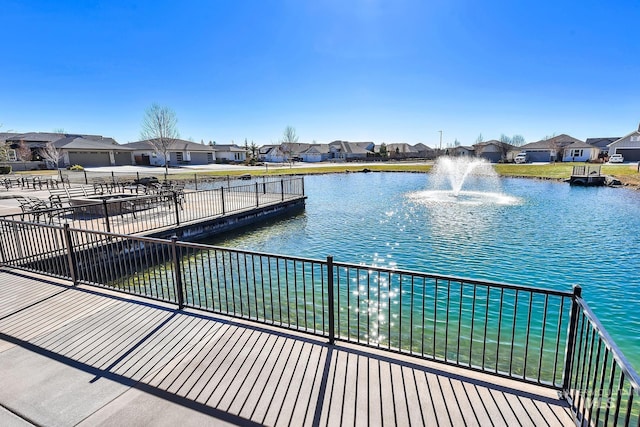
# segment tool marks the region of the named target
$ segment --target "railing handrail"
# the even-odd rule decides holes
[[[587,370],[586,385],[591,378],[595,382],[592,385],[587,385],[594,390],[584,392],[578,391],[577,403],[572,403],[572,409],[575,413],[581,414],[582,419],[592,419],[591,408],[587,411],[586,406],[580,403],[580,398],[586,396],[593,399],[596,387],[595,378],[599,378],[600,383],[604,381],[604,373],[608,362],[605,356],[605,362],[600,364],[600,346],[604,346],[612,357],[611,360],[614,365],[611,372],[617,371],[621,372],[626,384],[631,386],[631,395],[625,403],[630,409],[627,410],[627,420],[631,413],[633,397],[640,395],[640,377],[615,343],[600,321],[584,299],[578,289],[578,293],[353,263],[333,262],[333,257],[327,257],[326,260],[273,254],[198,243],[178,242],[175,237],[172,240],[160,238],[113,233],[86,229],[70,228],[67,224],[66,226],[29,222],[0,218],[0,225],[15,224],[23,227],[26,236],[35,230],[39,233],[45,229],[55,230],[55,232],[62,229],[63,233],[59,233],[67,238],[62,248],[56,246],[56,256],[64,255],[70,265],[67,273],[55,277],[66,277],[76,281],[73,262],[72,250],[74,253],[76,250],[71,248],[71,235],[69,233],[78,233],[78,241],[89,243],[81,249],[89,252],[95,247],[99,247],[100,244],[107,242],[118,244],[130,245],[134,247],[146,247],[146,245],[136,245],[137,242],[165,246],[172,249],[172,259],[175,265],[174,275],[180,275],[181,264],[177,261],[181,254],[193,253],[197,251],[221,251],[222,263],[228,254],[228,265],[222,268],[222,274],[226,274],[226,268],[233,269],[234,258],[238,264],[238,269],[242,269],[240,261],[242,256],[263,257],[268,259],[266,264],[268,271],[263,272],[268,277],[271,277],[271,266],[273,265],[275,270],[273,272],[277,281],[276,289],[278,289],[277,301],[280,302],[280,289],[288,294],[281,297],[288,301],[289,284],[286,281],[285,288],[280,288],[280,270],[281,261],[291,261],[303,264],[308,263],[312,265],[310,273],[313,276],[316,266],[320,267],[320,275],[324,277],[320,278],[323,286],[335,283],[335,290],[333,286],[327,291],[330,298],[328,320],[330,341],[335,339],[343,340],[386,350],[394,351],[396,342],[399,346],[397,351],[404,352],[400,337],[403,334],[402,321],[407,321],[407,316],[413,316],[414,308],[412,296],[409,299],[411,305],[405,308],[406,311],[403,319],[402,311],[397,313],[400,324],[396,330],[391,334],[391,324],[388,322],[387,327],[389,328],[388,336],[386,337],[387,343],[381,346],[376,343],[370,345],[368,336],[364,342],[360,332],[360,311],[342,313],[343,304],[347,304],[348,307],[356,301],[356,307],[361,307],[360,297],[352,296],[350,292],[353,288],[350,287],[351,280],[344,280],[341,270],[346,269],[346,277],[352,274],[351,279],[359,277],[363,271],[373,277],[387,274],[386,283],[390,283],[393,280],[399,280],[399,307],[402,310],[402,284],[404,280],[405,289],[409,282],[413,292],[413,279],[426,279],[435,285],[435,293],[433,293],[429,304],[434,306],[433,317],[429,317],[427,321],[433,322],[433,350],[429,350],[430,345],[425,348],[425,334],[422,332],[422,342],[416,353],[418,357],[432,358],[433,360],[534,383],[536,374],[538,375],[537,384],[544,385],[546,384],[564,392],[566,398],[573,390],[579,390],[588,386],[583,386],[584,371],[587,365]],[[491,290],[494,288],[499,289],[500,307],[497,312],[494,311],[494,317],[496,312],[500,317],[497,324],[498,345],[495,348],[495,360],[488,363],[485,370],[485,354],[489,354],[490,358],[494,357],[493,349],[490,353],[485,353],[485,348],[487,337],[494,338],[493,331],[490,337],[487,333],[486,325],[489,324],[489,312],[486,311],[484,336],[479,325],[477,330],[484,341],[482,349],[482,366],[477,365],[478,362],[472,362],[474,316],[477,313],[479,320],[483,315],[483,308],[485,303],[488,311]],[[550,296],[561,298],[557,302],[559,305],[554,311],[549,311],[550,313],[559,315],[558,321],[546,327],[546,320],[542,321],[542,328],[537,330],[543,334],[532,343],[532,352],[528,353],[527,347],[529,346],[529,328],[531,327],[532,306],[535,296],[543,295],[545,298],[543,303],[545,316],[543,319],[547,319],[546,315]],[[514,356],[515,325],[517,324],[518,313],[522,313],[517,307],[524,307],[525,313],[528,300],[528,320],[527,319],[526,334],[526,342],[524,342],[524,353],[520,357],[524,356],[524,364],[518,367],[522,370],[511,370],[511,362]],[[470,325],[471,326],[471,333],[466,335],[460,334],[461,319],[462,319],[464,289],[467,285],[473,286],[473,297],[475,301],[477,287],[486,287],[486,291],[482,290],[482,293],[485,302],[480,303],[478,312],[474,304],[471,309],[472,315]],[[20,251],[11,254],[10,258],[4,258],[4,252],[1,250],[2,262],[6,262],[7,259],[11,263],[7,265],[15,265],[17,268],[24,268],[31,271],[43,272],[46,274],[56,275],[55,271],[48,272],[46,268],[37,266],[38,256],[43,255],[37,244],[32,252],[23,253]],[[232,316],[243,316],[242,305],[245,299],[248,305],[251,303],[248,292],[244,297],[240,294],[237,298],[233,295],[234,286],[241,292],[242,289],[239,282],[242,275],[234,279],[232,273],[229,273],[231,282],[231,297],[223,283],[224,302],[221,299],[219,301],[220,304],[224,303],[227,310],[230,303],[233,306],[228,314]],[[294,312],[295,319],[289,320],[291,314],[287,308],[286,321],[284,317],[284,312],[278,312],[278,317],[274,317],[274,306],[271,307],[272,312],[270,320],[286,328],[299,328],[302,327],[297,318],[298,300],[296,300],[296,308],[291,310]],[[586,346],[582,355],[579,352],[574,360],[574,350],[581,348],[578,346],[588,345],[576,339],[577,326],[579,321],[581,325],[589,325],[591,331],[591,348],[588,351],[588,363]],[[555,360],[547,358],[546,360],[554,364],[552,380],[549,384],[546,376],[541,380],[541,368],[543,362],[543,348],[547,352],[555,346]],[[458,312],[457,318],[458,338],[457,349],[455,345],[450,346],[455,355],[455,359],[447,353],[448,334],[449,334],[449,302],[451,301],[455,310],[452,312],[453,320],[451,334],[455,335],[456,321],[456,312]],[[179,280],[176,281],[178,289],[177,294],[168,297],[165,299],[164,294],[157,294],[155,298],[163,298],[162,301],[177,303],[180,306],[190,306],[187,297],[183,296]],[[511,335],[511,348],[508,342],[502,344],[506,349],[500,352],[501,329],[504,314],[508,327],[513,315],[513,332],[508,332]],[[504,312],[502,307],[504,289],[515,290],[515,302],[511,311]],[[440,334],[438,339],[440,343],[438,346],[436,342],[436,321],[439,320],[442,324],[443,318],[439,317],[436,319],[436,314],[448,313],[446,315],[444,341],[442,336],[442,328],[440,328],[438,333]],[[561,378],[563,382],[562,385],[556,381],[556,367],[560,369],[562,363],[558,366],[559,355],[561,358],[564,355],[564,373]],[[555,344],[552,341],[550,349],[548,345],[545,346],[545,331],[554,332],[557,330],[557,338]],[[500,355],[510,350],[511,354],[508,371],[499,362]],[[294,290],[298,282],[296,278],[296,267],[287,273],[287,263],[282,264],[284,279],[293,274]],[[326,336],[324,313],[319,327],[312,328],[310,332]],[[565,312],[565,301],[571,299],[571,308],[570,324],[567,325],[567,320],[562,320]],[[91,279],[89,276],[80,277],[79,282],[108,286],[107,282]],[[357,337],[343,336],[345,330],[348,334],[350,330],[349,322],[357,322]],[[533,365],[527,363],[528,354],[539,355],[538,369]],[[254,286],[256,285],[256,273],[262,274],[262,260],[259,261],[259,270],[252,270],[251,277],[253,277]],[[260,308],[258,306],[252,315],[250,313],[249,318],[260,321]],[[594,348],[597,348],[597,355],[595,356],[595,365],[593,377],[590,373]],[[518,303],[518,291],[529,293],[531,295]],[[143,292],[136,293],[136,289],[124,291],[154,298],[152,292],[147,295]],[[409,323],[411,326],[410,331],[413,331],[414,326],[420,326],[420,321],[413,323],[413,317],[410,317]],[[470,343],[468,348],[460,345],[460,339],[469,340]],[[30,262],[31,259],[36,267],[22,266],[22,261]],[[363,325],[369,326],[368,314],[363,314]],[[439,352],[441,349],[440,345],[444,342],[444,357],[436,352],[436,346]],[[443,306],[435,307],[445,301],[442,299],[446,293],[446,312]],[[409,342],[409,354],[414,354],[411,346],[413,342],[410,335]],[[369,294],[362,294],[363,301],[369,301]],[[575,375],[572,368],[574,361],[578,361]],[[378,284],[378,304],[380,304],[380,285]],[[391,296],[383,296],[383,307],[384,299],[389,298],[389,305],[391,305]],[[304,327],[307,327],[307,315],[304,314]],[[438,282],[449,282],[443,284],[438,292]],[[526,374],[531,371],[530,367],[533,366],[533,377]],[[245,279],[248,281],[250,276],[245,270]],[[320,300],[324,308],[324,292]],[[422,316],[424,317],[424,300],[422,301]],[[565,342],[566,348],[563,352],[560,346]],[[87,237],[93,235],[98,237],[96,240]],[[270,281],[267,290],[270,292],[272,291]],[[455,299],[450,299],[450,292],[455,295]],[[236,302],[240,304],[240,309],[237,311]],[[82,257],[82,252],[78,251],[76,255]],[[594,336],[597,337],[597,345],[594,344]],[[218,283],[218,294],[220,294],[220,282]],[[262,294],[264,295],[264,283],[262,284]],[[316,322],[314,313],[312,326]],[[304,282],[304,272],[300,273]],[[227,280],[226,277],[222,279],[225,284]],[[426,285],[423,281],[423,293]],[[254,296],[257,305],[257,293]],[[613,375],[609,387],[613,384]],[[369,283],[367,276],[364,283]],[[386,308],[381,309],[384,315]],[[335,326],[337,331],[330,330]],[[637,403],[633,411],[637,411]],[[332,297],[334,291],[336,300]],[[519,341],[521,346],[523,343],[522,339]],[[336,303],[336,308],[334,309],[333,303]],[[376,308],[380,312],[380,305]],[[364,316],[367,316],[366,325]],[[569,329],[565,336],[564,331]],[[422,327],[425,325],[423,318]],[[378,320],[373,320],[375,325]],[[246,258],[244,261],[246,270]],[[188,270],[189,264],[185,264]],[[349,298],[352,298],[352,302],[349,302]],[[199,308],[191,304],[191,307]],[[268,321],[266,317],[262,321]],[[581,326],[581,332],[585,326]],[[367,329],[365,327],[364,332],[367,333]],[[535,342],[539,342],[539,348]],[[476,344],[476,350],[480,344]],[[217,309],[212,306],[211,310]],[[542,303],[542,300],[538,300],[539,303]],[[351,323],[351,328],[355,323]],[[211,288],[212,293],[215,289]],[[375,296],[372,300],[375,302]],[[419,309],[419,303],[416,306]],[[495,371],[493,367],[495,362]],[[342,287],[347,284],[346,288]]]
[[[92,200],[82,196],[78,196],[77,199],[82,199],[82,206],[51,207],[44,209],[39,209],[33,213],[43,214],[66,211],[78,207],[84,207],[99,206],[105,203],[108,205],[120,203],[133,200],[143,200],[157,198],[157,194],[145,194],[120,192],[118,193],[99,193],[93,194],[90,196],[119,196],[118,198],[99,200]],[[200,194],[220,192],[222,188],[225,192],[234,191],[245,193],[254,192],[256,183],[261,184],[270,184],[279,183],[283,181],[294,182],[303,182],[304,177],[298,176],[285,176],[271,177],[262,182],[256,182],[249,184],[245,183],[228,187],[190,190],[187,194]],[[24,215],[27,213],[15,213],[0,215],[0,219],[6,219],[14,217],[17,215]],[[282,189],[277,189],[279,190],[267,193],[280,194]],[[303,196],[303,192],[299,192],[300,196]],[[168,189],[170,193],[174,190]],[[22,222],[30,222],[28,221],[19,221]]]
[[[467,284],[492,287],[565,297],[571,297],[574,293],[566,291],[530,286],[504,283],[487,280],[474,279],[458,276],[434,274],[394,268],[374,266],[369,265],[334,261],[332,266],[340,268],[364,269],[391,274],[410,275],[416,277],[453,282],[462,282]],[[293,256],[257,251],[251,251],[214,245],[182,241],[176,241],[177,246],[194,249],[227,251],[240,254],[276,258],[287,260],[322,264],[326,264],[326,259]],[[126,239],[159,244],[171,244],[171,240],[159,238],[135,235],[128,235],[103,231],[82,229],[70,227],[70,231],[115,238]],[[27,222],[0,218],[0,220],[20,224],[24,223],[62,230],[63,226],[48,224]]]
[[[640,394],[640,377],[631,364],[626,358],[613,339],[609,334],[588,304],[583,298],[576,298],[576,302],[579,306],[583,313],[589,320],[603,341],[606,346],[612,354],[617,363],[627,379],[635,390]]]

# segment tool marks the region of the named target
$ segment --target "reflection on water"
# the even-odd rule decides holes
[[[443,193],[447,188],[438,188],[432,175],[401,173],[313,175],[305,178],[305,190],[308,197],[305,214],[281,221],[273,226],[211,242],[216,244],[250,250],[322,259],[331,254],[338,261],[381,266],[549,288],[568,290],[575,284],[582,285],[584,296],[626,355],[636,367],[640,366],[640,264],[636,261],[640,248],[640,235],[629,230],[640,230],[640,194],[624,189],[570,187],[562,183],[522,179],[502,179],[498,188],[480,188],[486,180],[482,177],[472,178],[456,198]],[[376,313],[378,299],[362,298],[363,289],[349,290],[361,294],[360,306],[352,306],[363,313]]]

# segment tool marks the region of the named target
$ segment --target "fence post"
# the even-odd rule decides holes
[[[332,345],[335,343],[335,324],[334,313],[335,309],[334,304],[334,284],[333,261],[333,256],[327,256],[327,271],[328,301],[328,310],[329,344]]]
[[[573,355],[575,350],[578,321],[579,304],[577,300],[581,298],[582,288],[578,285],[574,285],[573,290],[571,310],[569,322],[569,326],[567,342],[567,348],[565,354],[563,380],[563,393],[567,396],[569,391],[573,359]]]
[[[284,179],[281,179],[281,200],[284,201]]]
[[[184,303],[183,288],[181,270],[180,260],[178,256],[177,243],[178,238],[175,234],[171,238],[172,255],[174,266],[174,274],[176,282],[176,289],[177,299],[179,309],[184,309]]]
[[[5,266],[7,257],[6,258],[5,253],[4,249],[5,245],[0,243],[0,266]],[[7,224],[3,222],[1,225],[2,227],[2,231],[4,231]]]
[[[116,182],[115,178],[114,171],[111,171],[112,184],[115,186],[115,182]]]
[[[87,173],[86,170],[83,170],[84,177],[85,181],[85,185],[88,185]]]
[[[257,181],[255,184],[256,203],[256,207],[259,207],[259,185]]]
[[[67,251],[67,261],[70,275],[74,286],[77,285],[77,281],[76,268],[73,251],[72,239],[71,238],[70,227],[68,223],[63,224],[63,231],[64,239]]]
[[[176,214],[176,226],[179,226],[180,224],[179,206],[178,199],[178,194],[176,191],[172,191],[173,200]]]
[[[198,184],[197,177],[197,173],[194,173],[194,179],[195,191],[198,191]]]
[[[140,178],[139,172],[136,172],[136,181],[139,182]]]
[[[302,194],[300,195],[304,196],[305,194],[304,177],[299,178],[301,179],[302,190]]]
[[[109,217],[108,212],[108,206],[107,199],[103,199],[103,209],[105,220],[106,230],[107,232],[111,232]]]
[[[224,192],[224,187],[221,187],[220,189],[221,195],[221,199],[222,215],[225,215],[225,209]]]

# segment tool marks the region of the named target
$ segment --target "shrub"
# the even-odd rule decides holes
[[[82,171],[85,169],[80,165],[72,165],[69,169],[72,171]]]
[[[12,172],[12,168],[9,164],[9,166],[0,166],[0,174],[9,174]]]

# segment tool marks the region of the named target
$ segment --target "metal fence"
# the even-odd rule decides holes
[[[62,208],[42,209],[4,216],[5,219],[61,225],[67,223],[76,228],[126,234],[140,233],[178,225],[189,222],[213,218],[280,203],[280,202],[304,197],[304,177],[269,177],[252,182],[238,181],[231,187],[222,186],[214,189],[193,191],[164,191],[160,193],[136,194],[138,187],[127,192],[102,192],[96,187],[87,189],[89,197],[79,196],[74,200],[70,200],[70,205]]]
[[[95,181],[108,182],[115,184],[129,183],[145,179],[157,179],[161,181],[167,181],[178,178],[187,185],[187,188],[196,190],[207,189],[212,189],[224,187],[231,187],[241,183],[257,181],[270,180],[273,176],[263,176],[259,177],[248,174],[219,176],[221,175],[210,175],[194,172],[190,172],[184,169],[179,170],[171,169],[169,174],[164,174],[164,168],[159,168],[155,171],[141,172],[88,171],[86,170],[81,171],[59,170],[58,178],[62,182],[71,184],[92,185]]]
[[[302,331],[324,337],[411,355],[562,390],[582,425],[638,425],[640,409],[638,377],[581,297],[580,288],[565,292],[336,262],[330,257],[320,260],[243,251],[178,241],[129,236],[50,225],[0,220],[3,245],[0,252],[2,265],[70,279],[74,282],[98,286],[208,311]]]

